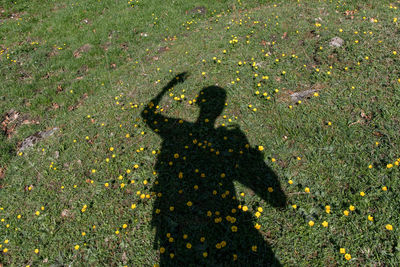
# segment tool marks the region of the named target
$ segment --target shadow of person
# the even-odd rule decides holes
[[[285,206],[286,198],[280,187],[279,181],[273,171],[267,167],[263,160],[263,155],[257,149],[250,147],[247,139],[238,127],[228,128],[224,127],[214,128],[215,121],[224,109],[226,98],[225,90],[216,86],[204,88],[196,100],[200,110],[200,115],[195,123],[162,115],[158,105],[164,94],[176,84],[185,80],[186,73],[182,73],[169,82],[155,98],[151,100],[141,114],[148,126],[162,138],[162,147],[155,166],[158,177],[152,188],[157,197],[153,206],[152,224],[156,229],[154,247],[160,251],[160,266],[240,266],[244,265],[255,266],[280,266],[271,249],[255,226],[255,218],[250,209],[238,200],[233,182],[236,180],[248,187],[263,200],[278,208]]]

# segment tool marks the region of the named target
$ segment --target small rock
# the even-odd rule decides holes
[[[291,95],[291,99],[293,102],[297,102],[302,99],[308,97],[312,94],[318,91],[319,90],[311,89],[309,90],[307,90],[299,92],[294,93]]]
[[[205,15],[207,11],[207,9],[206,8],[202,6],[199,6],[194,8],[190,11],[185,13],[188,13],[192,15],[200,14],[201,15]]]
[[[34,145],[39,141],[52,135],[57,131],[60,129],[56,127],[53,128],[47,131],[41,131],[34,134],[26,138],[20,145],[18,149],[18,152],[23,151],[28,148],[33,146]]]
[[[344,44],[344,40],[339,37],[336,37],[332,38],[329,44],[332,47],[340,47]]]

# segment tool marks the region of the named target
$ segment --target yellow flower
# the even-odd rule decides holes
[[[165,248],[164,247],[160,247],[160,249],[159,250],[162,255],[165,251]]]
[[[192,248],[192,245],[189,243],[187,243],[186,246],[189,250],[190,249]]]
[[[393,166],[393,164],[387,164],[387,168],[392,168]]]
[[[345,248],[340,248],[340,252],[341,254],[345,254]]]
[[[262,146],[258,146],[258,150],[261,151],[265,150],[264,149],[264,147]]]
[[[252,247],[252,251],[256,252],[257,250],[257,246],[255,245],[253,246]]]
[[[387,187],[385,186],[383,186],[382,189],[383,191],[387,191]]]
[[[232,226],[231,228],[232,232],[237,232],[237,226]]]
[[[81,247],[79,245],[75,245],[74,249],[75,247],[75,250],[77,250]]]
[[[365,196],[365,192],[361,191],[363,192],[360,192],[360,196]]]
[[[308,223],[310,227],[314,226],[314,222],[310,220]]]
[[[354,211],[355,210],[355,206],[351,205],[350,204],[350,208],[349,206],[350,211]]]
[[[328,227],[328,222],[324,221],[322,224],[323,227]]]
[[[345,258],[346,260],[350,260],[351,259],[351,255],[349,254],[345,254]]]
[[[306,186],[305,191],[306,193],[310,193],[310,189],[307,187]]]
[[[387,230],[392,231],[393,230],[393,226],[391,224],[387,224],[385,227]]]
[[[124,229],[127,228],[127,224],[123,224],[122,228]]]
[[[34,252],[36,254],[40,253],[39,252],[39,249],[35,249]]]
[[[289,184],[293,184],[293,181],[291,180],[288,181]]]
[[[192,206],[192,202],[190,201],[188,201],[187,204],[187,206],[191,207]]]
[[[247,206],[243,206],[242,209],[243,211],[247,211],[248,209],[248,207]]]
[[[205,259],[208,255],[208,253],[207,252],[203,252],[203,256]]]
[[[260,226],[257,222],[254,227],[255,227],[255,229],[259,230],[261,228],[261,224]]]
[[[349,215],[349,211],[347,210],[346,210],[343,212],[345,216],[348,216]]]
[[[369,221],[373,221],[374,218],[372,217],[374,216],[368,215],[368,219]]]
[[[326,213],[330,213],[331,211],[331,209],[329,205],[325,206],[325,209]]]

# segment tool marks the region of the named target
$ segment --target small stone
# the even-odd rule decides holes
[[[57,131],[60,129],[56,127],[53,128],[47,131],[41,131],[34,134],[28,137],[19,145],[18,152],[23,151],[28,148],[33,146],[34,145],[39,141],[52,135]]]
[[[194,8],[190,11],[185,13],[188,13],[192,15],[196,15],[197,14],[201,15],[205,15],[207,11],[207,9],[203,6],[199,6]]]
[[[314,93],[318,91],[319,90],[313,89],[309,89],[311,90],[300,91],[302,92],[296,92],[291,95],[291,100],[294,102],[299,102],[297,101],[304,99],[302,98],[306,98],[310,96]]]
[[[329,44],[332,47],[340,47],[344,44],[344,40],[339,37],[336,37],[332,38]]]

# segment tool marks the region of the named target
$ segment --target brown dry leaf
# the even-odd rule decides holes
[[[5,168],[1,167],[0,168],[0,179],[3,179],[5,176]]]
[[[350,10],[346,10],[345,13],[346,16],[353,15],[355,14],[355,11]]]
[[[167,46],[164,47],[160,47],[158,50],[158,54],[159,53],[165,52],[171,49]]]
[[[74,110],[79,107],[84,103],[84,100],[88,98],[88,94],[86,93],[82,95],[81,98],[77,104],[73,105],[68,107],[69,112],[70,111]]]
[[[361,114],[360,115],[363,119],[370,120],[371,120],[372,116],[370,115],[366,115],[364,111],[362,110],[361,109]]]
[[[287,37],[287,32],[284,32],[284,33],[281,38],[282,39],[286,39]]]
[[[63,91],[63,89],[61,85],[58,85],[57,88],[57,92],[59,92]]]
[[[89,51],[92,47],[90,44],[86,44],[74,51],[73,56],[76,58],[80,58],[83,52],[84,53],[85,53]]]
[[[52,103],[52,109],[56,110],[57,109],[60,107],[57,103]]]

